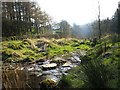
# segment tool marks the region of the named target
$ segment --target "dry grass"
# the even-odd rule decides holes
[[[27,78],[28,78],[26,73],[25,70],[21,70],[15,69],[16,70],[11,70],[5,69],[7,70],[2,70],[2,88],[6,90],[14,89],[18,89],[23,88],[21,89],[26,90],[28,87],[29,90],[32,89],[27,82]]]

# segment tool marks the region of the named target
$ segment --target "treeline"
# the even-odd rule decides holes
[[[91,23],[89,23],[85,25],[81,25],[73,24],[73,26],[71,26],[68,22],[64,20],[59,23],[54,23],[53,27],[52,25],[53,29],[53,30],[58,37],[68,37],[83,38],[99,38],[100,31],[99,30],[99,24],[100,22],[101,37],[105,36],[106,35],[113,34],[111,35],[115,34],[114,35],[116,34],[118,37],[120,34],[120,3],[118,3],[118,7],[112,17],[112,18],[109,19],[109,18],[104,19],[99,21],[100,20],[97,20]]]
[[[119,36],[120,34],[120,3],[118,3],[118,7],[115,12],[111,19],[107,18],[103,20],[100,21],[100,23],[101,35],[104,36],[110,34],[115,34]],[[94,37],[98,38],[99,34],[99,24],[98,26],[99,22],[97,19],[96,21],[95,21],[92,23],[88,24],[89,30],[90,33],[86,35],[89,39],[89,37],[95,38]]]
[[[99,35],[99,29],[98,20],[95,21],[86,25],[82,26],[74,24],[72,27],[66,20],[62,20],[61,22],[53,22],[49,16],[49,15],[42,11],[38,4],[35,2],[2,2],[2,35],[3,37],[16,36],[20,36],[27,35],[25,36],[32,35],[36,35],[36,34],[41,36],[42,35],[46,36],[46,37],[51,35],[51,37],[58,38],[62,38],[62,37],[66,38],[68,37],[85,38],[91,38],[98,37]],[[111,19],[108,18],[100,21],[101,35],[103,36],[108,34],[112,34],[115,33],[119,35],[120,33],[120,4],[118,4],[118,7],[116,11]]]
[[[100,21],[100,27],[101,33],[101,37],[109,34],[114,34],[115,35],[116,34],[119,38],[120,34],[120,3],[118,3],[118,7],[112,17],[113,18],[108,18],[101,20]],[[100,35],[99,30],[99,20],[97,20],[91,23],[85,24],[87,25],[81,25],[83,26],[74,24],[72,28],[72,35],[74,35],[76,37],[82,38],[80,37],[85,38],[96,38],[94,37],[99,38],[99,33]]]
[[[26,35],[31,34],[35,34],[44,33],[51,29],[50,18],[45,12],[41,10],[41,8],[36,4],[38,3],[32,2],[2,2],[2,35],[3,37],[14,36]]]
[[[71,25],[65,20],[62,20],[62,21],[58,23],[54,22],[52,25],[53,34],[55,37],[56,38],[60,38],[65,37],[63,38],[71,37],[71,33],[72,29]]]

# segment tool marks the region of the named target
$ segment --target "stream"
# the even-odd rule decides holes
[[[53,82],[58,83],[63,75],[67,75],[68,74],[68,70],[72,69],[72,68],[77,66],[81,63],[80,56],[82,56],[86,54],[86,52],[81,50],[80,53],[69,53],[71,54],[70,56],[66,58],[60,57],[54,57],[54,60],[51,60],[39,61],[35,63],[30,64],[26,64],[18,66],[16,66],[16,64],[11,65],[10,63],[10,65],[6,65],[7,67],[11,67],[11,69],[24,70],[26,71],[26,75],[31,77],[35,77],[38,78],[37,81],[38,82],[37,85],[38,83],[37,89],[38,87],[40,82],[46,79],[52,80]]]

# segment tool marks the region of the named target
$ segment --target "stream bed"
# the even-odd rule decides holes
[[[72,69],[72,68],[77,66],[81,63],[80,56],[82,56],[86,54],[86,52],[81,50],[80,53],[71,53],[71,55],[70,56],[66,58],[60,57],[54,57],[54,60],[51,60],[39,61],[35,63],[29,64],[25,64],[17,65],[16,63],[10,64],[5,64],[4,67],[5,69],[6,67],[10,69],[10,70],[14,69],[12,70],[16,69],[21,71],[24,70],[26,74],[26,77],[28,77],[28,76],[32,78],[33,78],[33,81],[31,82],[35,82],[37,85],[33,87],[41,88],[40,87],[40,83],[44,81],[45,80],[50,80],[56,84],[57,86],[57,82],[58,84],[60,80],[63,75],[67,75],[68,74],[68,70]],[[35,80],[35,78],[36,78],[38,79]]]

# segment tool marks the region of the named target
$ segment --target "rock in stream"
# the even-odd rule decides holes
[[[59,57],[55,57],[54,60],[45,60],[47,61],[42,60],[42,61],[40,60],[37,62],[33,64],[28,65],[24,65],[24,66],[19,68],[19,70],[26,70],[28,74],[28,75],[33,76],[31,75],[38,77],[36,78],[41,78],[37,80],[39,81],[37,82],[41,85],[42,84],[44,84],[49,82],[49,84],[54,86],[55,85],[58,83],[62,76],[63,75],[67,75],[67,71],[73,68],[74,67],[75,67],[80,64],[81,61],[79,57],[80,57],[80,55],[76,53],[72,53],[71,56],[66,59],[66,58]]]

